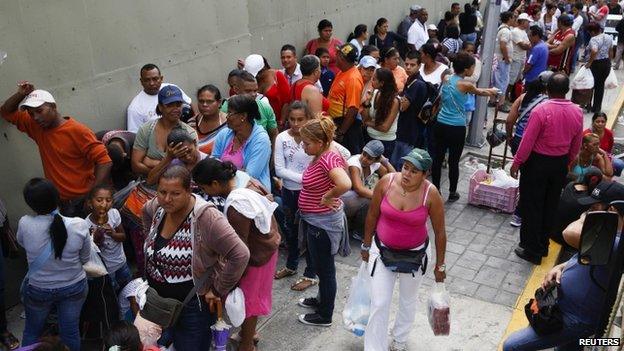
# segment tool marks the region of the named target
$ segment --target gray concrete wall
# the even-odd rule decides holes
[[[279,66],[279,49],[283,43],[290,43],[302,50],[307,40],[317,36],[316,25],[320,19],[327,18],[333,21],[335,36],[343,40],[358,23],[368,24],[370,34],[377,18],[381,16],[389,19],[394,30],[413,2],[406,0],[218,0],[134,1],[114,0],[1,0],[0,5],[0,49],[8,53],[7,59],[0,67],[0,100],[15,92],[15,82],[27,79],[40,88],[50,90],[56,98],[61,113],[73,116],[95,130],[125,128],[125,110],[131,98],[139,91],[138,70],[144,63],[153,62],[160,66],[166,81],[178,84],[190,95],[202,84],[213,83],[225,90],[227,72],[234,67],[236,59],[253,52],[261,53],[275,66]],[[28,178],[43,175],[36,146],[27,137],[5,122],[0,120],[0,196],[7,202],[13,221],[27,210],[21,198],[21,188]],[[437,23],[441,12],[449,8],[451,0],[428,0],[420,4],[429,9],[431,23]]]

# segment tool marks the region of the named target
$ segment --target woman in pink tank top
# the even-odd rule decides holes
[[[389,345],[387,339],[390,309],[395,281],[399,279],[399,306],[392,334],[394,348],[403,349],[415,318],[418,290],[427,266],[427,258],[423,257],[420,269],[409,273],[396,273],[392,267],[386,267],[380,257],[380,253],[389,250],[413,251],[416,257],[424,251],[429,256],[427,225],[427,220],[430,219],[435,233],[435,247],[436,251],[434,273],[436,282],[443,282],[445,278],[445,264],[446,238],[443,201],[439,192],[426,178],[432,164],[432,159],[425,150],[415,149],[403,158],[404,163],[400,173],[392,173],[385,176],[378,182],[374,190],[366,221],[365,236],[362,245],[362,259],[367,262],[372,275],[371,290],[371,310],[365,336],[365,350],[387,350]],[[377,236],[373,242],[373,235]]]

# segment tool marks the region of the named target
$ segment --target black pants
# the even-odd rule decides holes
[[[433,128],[433,139],[434,151],[432,171],[432,179],[435,186],[440,189],[441,168],[445,155],[448,149],[449,155],[448,161],[449,177],[449,189],[450,193],[456,193],[459,175],[459,162],[463,149],[465,141],[466,130],[466,126],[455,126],[447,125],[442,123],[436,122]]]
[[[611,69],[611,63],[609,59],[601,59],[599,60],[595,60],[590,67],[590,69],[594,77],[594,95],[592,107],[592,112],[600,112],[602,109],[602,102],[604,94],[605,81],[609,74]]]
[[[341,144],[350,151],[352,155],[360,154],[365,143],[364,140],[364,132],[362,126],[362,121],[355,119],[350,127],[345,134],[343,140]],[[337,127],[341,126],[344,120],[344,117],[340,117],[333,119]]]
[[[522,222],[520,233],[520,245],[527,253],[536,257],[540,257],[548,254],[548,242],[549,234],[552,229],[561,192],[566,182],[568,156],[547,156],[533,152],[525,163],[520,167],[520,207]]]

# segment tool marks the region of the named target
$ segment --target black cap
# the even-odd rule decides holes
[[[339,50],[337,52],[342,56],[348,61],[352,63],[356,63],[358,56],[358,49],[352,44],[348,43],[343,45],[336,48]]]
[[[601,202],[599,203],[609,204],[614,201],[619,200],[624,200],[624,185],[615,182],[603,180],[594,188],[590,195],[582,198],[578,199],[578,203],[582,205],[590,205]]]

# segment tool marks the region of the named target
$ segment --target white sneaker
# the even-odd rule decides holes
[[[522,221],[521,217],[516,215],[513,215],[509,223],[512,227],[521,227]]]
[[[395,340],[393,340],[390,346],[390,351],[407,351],[407,345],[406,343],[398,342]]]

